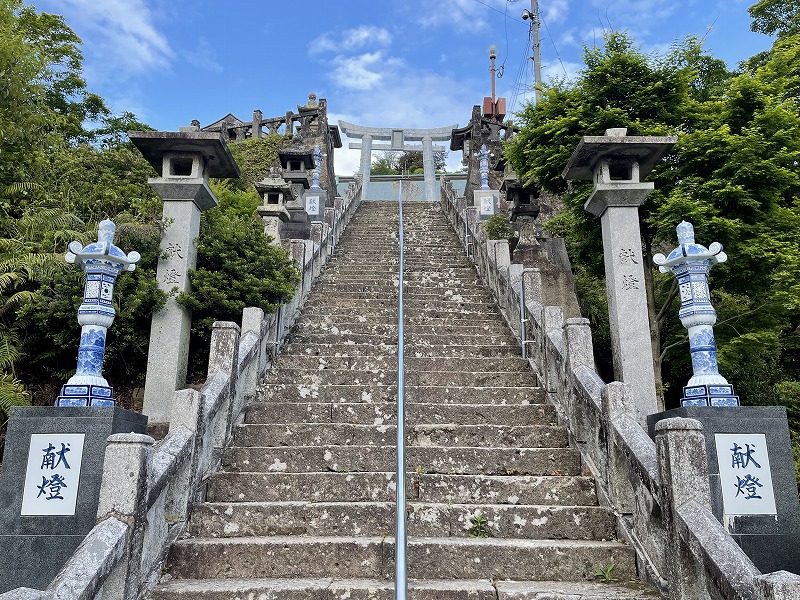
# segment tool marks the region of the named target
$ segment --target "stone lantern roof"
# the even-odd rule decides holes
[[[127,132],[128,137],[158,173],[163,176],[163,158],[166,153],[185,153],[202,154],[207,170],[207,176],[218,178],[237,178],[241,176],[240,172],[227,146],[219,133],[215,132],[197,131],[168,132],[144,131]]]
[[[602,160],[628,159],[637,162],[639,177],[645,177],[661,160],[677,141],[677,136],[628,136],[626,128],[608,129],[604,136],[586,136],[582,138],[563,171],[562,176],[569,180],[593,180],[595,167]]]

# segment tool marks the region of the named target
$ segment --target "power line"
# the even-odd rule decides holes
[[[488,4],[487,4],[480,0],[473,0],[476,2],[482,5],[487,8],[505,16],[506,14],[505,12],[498,9]],[[510,18],[521,23],[523,22],[523,21],[512,16],[507,17]]]
[[[553,37],[550,32],[547,24],[544,19],[540,17],[540,21],[544,24],[547,32],[547,35],[550,40],[557,58],[564,72],[565,77],[569,77],[565,66],[561,58],[557,48]]]

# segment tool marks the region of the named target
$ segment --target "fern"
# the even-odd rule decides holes
[[[7,420],[9,411],[12,406],[26,406],[30,405],[30,394],[24,387],[22,383],[9,373],[0,374],[0,425],[4,424]]]

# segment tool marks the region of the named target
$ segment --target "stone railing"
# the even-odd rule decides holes
[[[146,435],[130,433],[110,435],[106,449],[97,523],[45,591],[21,588],[0,595],[0,600],[136,600],[158,581],[170,546],[185,530],[193,503],[205,497],[205,479],[218,468],[223,450],[243,417],[245,405],[255,397],[257,384],[269,368],[286,334],[296,319],[314,279],[324,266],[361,200],[360,181],[356,180],[325,214],[325,223],[312,223],[312,239],[284,241],[302,274],[294,297],[274,314],[265,314],[260,308],[245,308],[241,327],[233,322],[214,322],[207,379],[201,390],[183,389],[176,391],[167,435],[159,442]]]
[[[596,480],[601,502],[616,512],[619,534],[635,548],[640,575],[674,600],[728,599],[777,600],[800,598],[800,576],[785,572],[762,575],[712,513],[705,443],[700,422],[690,419],[666,419],[657,425],[655,443],[636,420],[629,388],[621,382],[604,383],[594,369],[591,332],[587,318],[564,318],[561,307],[543,305],[542,272],[511,263],[507,240],[487,240],[483,230],[477,223],[477,211],[444,180],[442,184],[442,208],[518,339],[525,344],[530,364],[557,411],[560,422],[568,428],[571,441],[581,452],[583,461]]]

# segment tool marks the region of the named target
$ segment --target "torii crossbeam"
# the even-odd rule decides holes
[[[371,151],[376,150],[417,151],[422,150],[426,201],[435,201],[435,169],[433,157],[434,141],[450,141],[452,130],[458,128],[457,124],[445,127],[426,129],[380,128],[365,127],[339,120],[339,129],[350,138],[361,138],[361,143],[354,143],[349,146],[355,149],[361,149],[360,171],[362,175],[362,197],[366,198],[370,179],[371,161]],[[388,144],[380,144],[373,146],[373,140],[390,142]],[[421,147],[417,145],[407,145],[406,142],[422,142]]]

